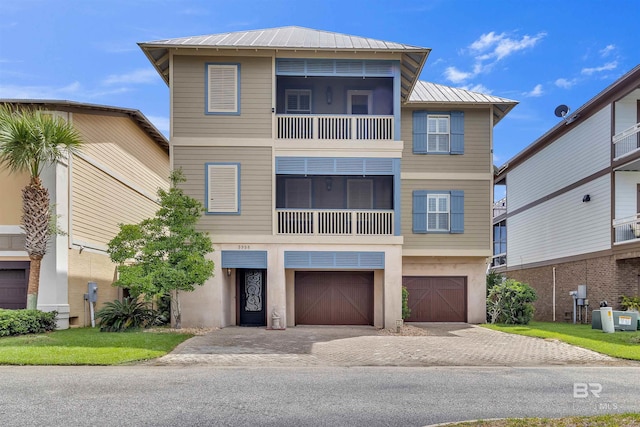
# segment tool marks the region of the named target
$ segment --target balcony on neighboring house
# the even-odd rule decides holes
[[[279,235],[332,236],[392,236],[395,232],[395,213],[393,209],[393,177],[389,176],[304,176],[285,175],[277,177],[275,233]]]
[[[499,217],[500,216],[506,214],[506,209],[507,209],[506,205],[507,201],[505,196],[504,198],[494,202],[493,207],[493,218]]]
[[[640,241],[640,214],[635,214],[637,215],[613,220],[613,225],[615,237],[614,242],[616,243],[636,241]]]
[[[614,148],[614,159],[617,160],[640,150],[640,122],[611,137]]]

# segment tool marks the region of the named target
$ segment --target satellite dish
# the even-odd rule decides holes
[[[566,105],[562,104],[557,107],[556,108],[554,112],[555,116],[562,118],[563,118],[567,115],[570,110],[570,108]]]

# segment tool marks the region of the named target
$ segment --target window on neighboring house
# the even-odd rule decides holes
[[[419,190],[413,192],[413,233],[449,233],[456,234],[464,232],[464,192],[455,190],[453,191],[435,191]]]
[[[240,109],[239,95],[240,89],[239,79],[240,73],[240,64],[222,64],[206,63],[206,97],[205,108],[207,114],[240,114]]]
[[[286,114],[311,114],[311,90],[293,89],[286,89],[285,92],[285,106]]]
[[[240,214],[240,165],[236,163],[206,163],[206,213],[211,214]]]
[[[413,116],[413,154],[464,154],[464,113],[460,111],[453,111],[445,113],[438,113],[422,111],[414,111]]]

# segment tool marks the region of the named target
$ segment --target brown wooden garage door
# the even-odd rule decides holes
[[[373,272],[296,272],[295,279],[295,312],[296,324],[301,325],[373,325]]]
[[[30,262],[0,262],[0,308],[9,309],[22,309],[26,308],[26,300],[29,268]]]
[[[412,322],[467,322],[467,304],[466,277],[412,277],[404,276],[403,284],[409,292],[408,305],[411,310],[411,314],[407,321]]]

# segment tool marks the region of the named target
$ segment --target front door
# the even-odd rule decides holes
[[[239,297],[239,322],[240,326],[266,326],[266,270],[260,269],[244,269],[239,271],[238,277]]]

